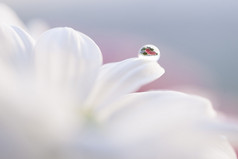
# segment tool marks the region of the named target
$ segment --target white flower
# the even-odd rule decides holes
[[[28,34],[18,27],[9,27],[3,24],[0,29],[0,134],[0,159],[108,159],[192,159],[236,159],[235,152],[224,136],[229,131],[223,128],[216,118],[216,114],[212,108],[209,101],[204,98],[173,91],[155,91],[139,93],[132,93],[142,86],[158,78],[164,73],[164,69],[155,61],[139,58],[134,58],[119,62],[102,65],[102,56],[99,48],[88,36],[69,28],[55,28],[46,32],[35,42]],[[228,133],[236,137],[233,127]]]
[[[0,24],[5,23],[11,25],[19,26],[23,28],[25,28],[25,27],[24,23],[20,20],[16,13],[6,5],[2,3],[0,3]]]
[[[49,29],[49,25],[44,21],[39,19],[34,19],[29,21],[27,25],[23,23],[23,22],[18,16],[15,12],[14,10],[13,10],[5,4],[4,4],[0,2],[0,24],[7,24],[9,25],[18,26],[28,31],[34,39],[38,39],[41,34],[45,31]]]

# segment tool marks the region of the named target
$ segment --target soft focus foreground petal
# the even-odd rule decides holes
[[[193,158],[198,159],[237,159],[236,155],[233,149],[226,139],[225,139],[220,136],[208,135],[187,129],[182,131],[180,130],[175,130],[169,133],[153,136],[141,139],[135,143],[128,143],[126,144],[118,142],[117,141],[117,145],[120,145],[119,155],[118,159],[158,159],[162,158],[171,159],[189,159]]]
[[[11,86],[7,87],[1,87],[0,92],[0,126],[1,134],[0,140],[3,140],[5,145],[10,145],[5,147],[4,153],[0,153],[0,159],[5,158],[1,155],[6,155],[6,159],[10,158],[13,159],[21,159],[42,158],[49,159],[58,158],[54,156],[62,156],[64,147],[72,138],[78,129],[80,123],[76,109],[75,109],[73,101],[68,98],[56,95],[46,91],[45,92],[35,91],[34,86],[31,87],[27,85],[20,87],[21,83],[17,83],[16,87]],[[12,151],[12,149],[20,150],[13,153],[6,152],[8,151]]]
[[[96,83],[87,105],[92,106],[96,106],[99,108],[104,105],[108,104],[124,95],[135,91],[139,89],[143,85],[148,83],[160,77],[164,72],[164,70],[157,62],[153,61],[145,60],[137,58],[132,58],[123,61],[114,63],[106,64],[101,68],[99,76],[97,79]]]
[[[13,26],[11,27],[7,25],[0,25],[0,60],[5,63],[11,67],[14,67],[15,70],[23,72],[27,70],[24,69],[29,69],[29,65],[31,61],[33,47],[34,45],[34,40],[25,32],[21,29]]]
[[[113,118],[115,117],[119,117],[118,115],[124,116],[124,113],[138,115],[136,112],[141,113],[140,115],[145,114],[145,118],[147,113],[143,113],[142,109],[145,109],[145,112],[152,113],[150,118],[153,117],[171,119],[168,117],[175,117],[181,120],[189,122],[191,119],[195,119],[212,118],[216,116],[216,112],[213,109],[210,102],[206,99],[198,96],[190,95],[184,93],[173,91],[148,91],[150,92],[133,93],[125,96],[121,98],[119,102],[116,102],[108,108],[101,111],[101,115],[107,117]],[[139,111],[133,111],[137,109]],[[163,115],[158,115],[158,113]],[[127,117],[132,117],[131,115]]]
[[[21,80],[14,70],[0,62],[0,131],[0,159],[27,159],[38,158],[51,159],[56,158],[53,156],[62,156],[64,147],[71,139],[80,126],[80,119],[77,111],[78,107],[70,97],[63,96],[59,92],[59,94],[48,92],[48,90],[39,90],[31,83],[27,83]]]
[[[2,3],[0,3],[0,24],[4,23],[10,25],[18,26],[25,29],[26,28],[24,24],[20,19],[15,12],[6,5]]]
[[[43,34],[39,39],[36,45],[35,52],[35,61],[36,77],[39,83],[44,85],[50,88],[58,89],[68,91],[70,90],[77,91],[77,98],[82,101],[86,98],[91,89],[96,77],[97,77],[98,71],[102,63],[102,56],[100,50],[96,44],[87,36],[70,28],[56,28],[48,31]]]
[[[236,159],[234,151],[227,141],[220,134],[214,133],[208,133],[207,129],[203,129],[201,123],[207,121],[214,120],[215,114],[208,100],[200,97],[188,95],[181,93],[169,91],[160,92],[156,91],[157,92],[138,93],[132,94],[127,96],[118,103],[111,107],[111,111],[105,109],[104,113],[108,113],[110,117],[107,121],[107,126],[108,134],[116,145],[120,147],[121,151],[121,158],[130,158],[141,159],[145,158],[150,159],[162,158],[171,159],[177,158],[178,159],[188,159],[192,158],[201,159]],[[103,118],[105,114],[101,114]]]
[[[211,131],[212,132],[219,132],[226,136],[230,143],[236,147],[238,147],[238,125],[237,121],[228,120],[224,118],[218,118],[220,119],[214,122],[208,122],[203,124],[204,128],[205,128]]]

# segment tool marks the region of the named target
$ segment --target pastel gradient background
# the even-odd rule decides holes
[[[67,26],[72,27],[88,35],[95,40],[103,52],[104,58],[104,63],[123,60],[129,57],[137,56],[138,49],[143,45],[148,44],[153,44],[159,47],[161,53],[161,57],[159,63],[164,67],[166,71],[165,75],[158,80],[140,89],[142,90],[161,89],[170,89],[183,91],[192,93],[207,97],[212,101],[215,108],[231,117],[238,118],[238,112],[238,41],[238,0],[201,0],[197,1],[183,0],[138,0],[132,1],[122,0],[118,1],[102,0],[98,1],[94,0],[63,0],[59,1],[55,0],[0,0],[14,9],[19,16],[26,24],[33,19],[42,19],[52,27],[59,26]]]

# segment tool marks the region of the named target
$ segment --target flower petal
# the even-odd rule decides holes
[[[28,87],[23,90],[9,90],[4,93],[0,88],[0,128],[6,131],[7,136],[2,136],[6,139],[4,144],[13,144],[14,146],[9,147],[5,147],[8,151],[12,150],[13,154],[9,154],[16,157],[14,153],[18,154],[18,152],[11,149],[14,148],[20,151],[21,155],[36,155],[28,158],[41,158],[40,156],[44,156],[43,158],[48,158],[47,155],[50,158],[54,158],[52,152],[48,150],[54,149],[56,153],[61,153],[60,149],[65,146],[64,144],[70,141],[80,126],[80,122],[75,109],[73,109],[71,101],[68,100],[59,96],[55,96],[46,92],[31,92]],[[2,158],[4,154],[0,153],[0,158]],[[21,157],[17,157],[23,159],[27,158]],[[0,147],[2,146],[0,143]]]
[[[11,27],[7,25],[0,25],[0,58],[1,62],[12,65],[14,67],[16,67],[14,69],[25,71],[24,69],[28,69],[31,61],[31,57],[34,44],[34,40],[25,32],[21,29],[17,27],[13,26]]]
[[[185,159],[189,159],[196,155],[196,159],[236,159],[234,151],[228,142],[217,132],[211,133],[201,125],[205,121],[209,121],[214,120],[215,114],[208,100],[200,97],[188,95],[182,93],[170,91],[154,91],[156,92],[138,93],[132,94],[127,96],[118,103],[114,104],[114,110],[112,110],[113,105],[111,106],[111,110],[103,110],[109,114],[109,120],[103,121],[107,123],[106,130],[107,130],[112,142],[119,147],[118,148],[124,158],[159,158],[174,159],[172,158]],[[106,114],[101,114],[101,117]]]
[[[238,125],[237,121],[231,121],[226,119],[220,118],[218,118],[220,119],[214,122],[208,122],[203,124],[205,128],[213,132],[218,132],[222,133],[225,137],[226,136],[230,143],[236,147],[238,147]]]
[[[43,34],[39,39],[36,45],[35,52],[35,60],[36,76],[39,83],[46,85],[51,88],[62,89],[66,91],[69,89],[81,94],[79,96],[77,93],[77,98],[81,98],[81,100],[84,100],[88,94],[94,82],[102,62],[102,58],[100,50],[96,44],[87,36],[70,28],[56,28],[48,31]]]
[[[1,3],[0,4],[0,23],[4,23],[10,25],[18,26],[24,29],[26,28],[24,24],[13,10],[6,5]]]
[[[126,60],[120,62],[112,63],[104,65],[101,70],[98,78],[96,82],[97,82],[90,97],[87,105],[91,105],[96,106],[99,108],[104,105],[108,104],[124,95],[137,90],[143,85],[148,83],[160,77],[164,72],[164,70],[157,62],[153,61],[145,60],[137,58],[134,58]]]
[[[171,129],[175,129],[182,126],[193,125],[203,121],[214,117],[215,113],[211,107],[210,102],[200,97],[187,95],[182,93],[170,91],[152,91],[154,92],[137,93],[131,94],[126,96],[119,101],[121,102],[117,102],[106,109],[101,110],[99,118],[104,121],[108,121],[111,128],[115,128],[115,132],[119,131],[119,129],[124,130],[125,135],[123,132],[117,132],[123,136],[130,140],[144,136],[148,133],[158,131],[164,131]]]
[[[161,113],[164,117],[168,117],[165,113],[169,113],[171,117],[173,115],[178,115],[182,117],[178,119],[194,118],[198,118],[200,119],[206,117],[215,117],[216,113],[213,109],[210,102],[206,99],[198,96],[193,95],[189,95],[184,93],[173,91],[148,91],[150,92],[133,93],[125,96],[118,102],[113,105],[107,109],[102,110],[105,114],[106,112],[113,116],[117,114],[122,114],[118,112],[126,111],[126,113],[130,113],[134,114],[140,111],[133,111],[136,110],[140,110],[145,109],[146,112],[151,111],[157,115]],[[146,114],[143,110],[141,115]],[[161,117],[163,116],[158,116]]]
[[[118,127],[123,126],[122,130],[130,130],[130,128],[125,127],[131,124],[124,124],[137,121],[134,125],[132,130],[136,132],[141,133],[151,129],[160,129],[162,130],[167,128],[167,126],[182,125],[194,124],[194,122],[198,123],[209,120],[214,118],[216,114],[212,108],[209,101],[201,97],[189,95],[183,93],[172,91],[152,91],[150,92],[136,93],[128,95],[124,97],[118,102],[105,109],[102,109],[100,113],[100,118],[105,120],[106,119],[110,119],[110,121],[114,121],[114,120],[120,123],[114,124]],[[134,132],[130,132],[132,136],[135,136]]]

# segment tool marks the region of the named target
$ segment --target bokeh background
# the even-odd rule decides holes
[[[127,58],[137,56],[138,49],[143,45],[148,44],[153,44],[159,47],[161,53],[161,57],[159,63],[164,67],[166,71],[165,75],[158,80],[142,88],[141,90],[160,89],[168,89],[179,90],[196,94],[207,97],[212,101],[216,109],[234,118],[238,118],[238,61],[238,0],[201,0],[197,1],[185,0],[133,0],[135,1],[121,0],[112,1],[108,0],[51,0],[1,0],[1,2],[6,4],[13,8],[22,20],[27,24],[32,25],[32,20],[44,20],[50,27],[63,26],[67,26],[72,27],[88,35],[95,40],[103,52],[104,58],[104,63],[115,61],[119,61]]]

